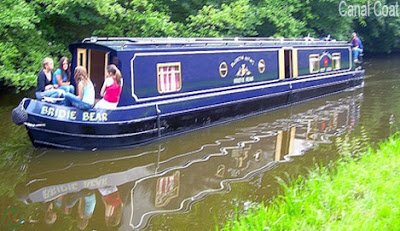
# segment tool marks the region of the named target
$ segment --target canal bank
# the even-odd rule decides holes
[[[323,167],[318,167],[310,171],[307,178],[300,177],[288,185],[282,184],[284,193],[267,202],[265,208],[263,203],[259,208],[249,209],[246,215],[239,215],[239,219],[230,221],[222,230],[375,230],[398,230],[400,223],[399,216],[400,192],[397,187],[400,183],[399,173],[400,159],[400,139],[399,134],[395,134],[386,141],[380,144],[378,149],[361,152],[354,151],[357,141],[347,145],[347,150],[343,150],[342,156],[335,164],[335,168]]]

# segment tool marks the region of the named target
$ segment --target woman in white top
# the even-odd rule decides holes
[[[79,66],[75,68],[74,77],[77,84],[77,95],[72,94],[70,93],[66,93],[65,95],[65,99],[64,104],[67,106],[74,106],[82,110],[88,110],[93,107],[93,106],[95,99],[95,92],[93,84],[90,79],[87,73],[86,68],[82,66]]]

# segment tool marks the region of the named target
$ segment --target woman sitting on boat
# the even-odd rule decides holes
[[[60,90],[61,89],[56,89],[57,85],[53,85],[52,82],[52,72],[54,65],[53,61],[51,58],[47,57],[43,59],[42,64],[42,68],[43,68],[38,74],[36,92],[36,97],[38,100],[42,100],[46,97],[54,98],[58,98],[64,95],[64,91]]]
[[[112,64],[107,67],[108,76],[105,81],[102,87],[100,94],[100,95],[104,97],[95,105],[95,109],[96,108],[115,109],[117,107],[119,100],[122,88],[122,76],[120,70],[113,64]]]
[[[53,85],[57,85],[59,90],[60,89],[65,91],[65,92],[74,94],[75,90],[74,86],[70,84],[70,79],[71,73],[70,68],[69,61],[67,57],[62,57],[59,61],[59,66],[53,75]]]
[[[94,102],[95,98],[95,92],[93,84],[88,76],[86,68],[82,66],[79,66],[75,68],[74,77],[75,81],[77,84],[77,95],[75,95],[71,93],[66,93],[65,96],[64,105],[69,106],[74,106],[82,110],[88,110],[93,107]]]

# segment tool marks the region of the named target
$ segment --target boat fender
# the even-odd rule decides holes
[[[28,118],[28,114],[27,113],[23,107],[23,105],[22,103],[17,106],[17,107],[12,110],[12,118],[13,122],[17,125],[21,125],[25,123],[23,122],[26,122]]]

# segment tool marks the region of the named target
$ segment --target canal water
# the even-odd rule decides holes
[[[366,77],[364,86],[281,109],[264,113],[216,126],[195,131],[136,148],[110,151],[76,151],[41,149],[34,150],[24,128],[12,125],[10,112],[27,93],[17,95],[3,92],[0,96],[0,230],[213,230],[235,216],[235,210],[243,212],[263,201],[267,201],[281,192],[280,181],[287,181],[307,174],[308,169],[321,165],[327,165],[342,154],[349,155],[385,139],[392,133],[398,130],[400,117],[400,55],[369,58],[365,63]]]

